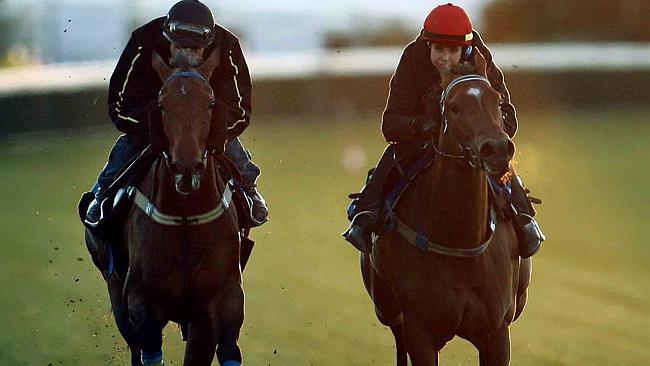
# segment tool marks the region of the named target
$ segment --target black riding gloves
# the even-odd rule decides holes
[[[437,123],[429,116],[419,116],[410,121],[410,125],[412,133],[416,136],[424,138],[429,138],[435,131],[437,127]]]

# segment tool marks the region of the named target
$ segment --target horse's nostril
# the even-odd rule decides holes
[[[483,144],[479,151],[480,156],[483,158],[488,158],[494,155],[495,151],[495,150],[491,143],[488,142]]]

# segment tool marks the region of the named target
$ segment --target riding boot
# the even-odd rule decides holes
[[[251,221],[254,226],[259,226],[268,221],[268,207],[264,199],[256,188],[256,182],[261,172],[260,168],[256,164],[251,161],[252,157],[249,151],[245,149],[237,137],[228,141],[225,147],[225,154],[235,165],[241,173],[242,182],[242,187],[247,198],[251,210],[250,215]]]
[[[86,214],[85,222],[91,226],[95,226],[102,218],[102,201],[106,198],[104,193],[114,181],[118,174],[127,163],[140,153],[146,147],[140,138],[134,135],[125,135],[119,137],[112,148],[106,164],[100,173],[96,182],[90,191],[95,195],[95,199],[89,204]]]
[[[360,251],[366,253],[370,253],[372,248],[372,233],[377,230],[377,226],[379,214],[384,198],[384,188],[393,166],[393,155],[394,149],[393,145],[389,145],[385,150],[377,166],[368,178],[367,182],[358,197],[352,212],[353,217],[349,227],[346,231],[342,233],[343,237]]]
[[[101,191],[95,192],[95,198],[90,202],[86,214],[86,218],[85,220],[88,225],[95,226],[100,220],[102,216],[101,207],[102,198]]]
[[[537,203],[541,203],[541,201],[529,197],[521,179],[515,175],[510,181],[512,185],[511,192],[511,204],[515,214],[514,221],[519,243],[520,257],[527,258],[537,253],[541,247],[541,244],[546,238],[534,217],[536,213],[530,201],[532,200]]]

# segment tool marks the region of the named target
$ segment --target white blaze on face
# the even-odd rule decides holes
[[[476,97],[476,98],[480,97],[481,93],[482,93],[481,89],[477,88],[473,87],[475,88],[469,88],[466,93],[467,95]]]

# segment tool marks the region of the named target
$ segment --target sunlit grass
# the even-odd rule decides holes
[[[521,130],[516,138],[518,170],[534,193],[545,199],[538,216],[549,239],[536,257],[529,304],[522,319],[512,326],[513,365],[650,365],[650,283],[647,213],[649,202],[650,129],[644,113],[559,113],[537,114],[520,112]],[[245,276],[246,319],[240,340],[247,365],[387,365],[393,362],[393,341],[389,331],[378,324],[358,274],[358,255],[338,235],[347,225],[344,212],[348,193],[360,189],[367,169],[375,162],[384,146],[376,117],[344,121],[257,119],[243,140],[263,169],[259,187],[270,203],[272,221],[252,233],[257,244]],[[82,243],[82,229],[76,217],[76,203],[82,191],[91,186],[117,133],[108,129],[95,133],[40,134],[20,137],[0,143],[0,192],[2,232],[1,244],[0,288],[4,289],[0,302],[0,365],[124,365],[129,359],[113,321],[105,289]],[[476,365],[478,359],[470,344],[456,339],[441,353],[444,365]],[[166,328],[165,350],[169,365],[181,364],[183,346],[175,326]]]

